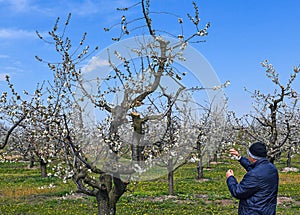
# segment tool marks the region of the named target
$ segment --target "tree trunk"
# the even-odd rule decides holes
[[[115,215],[116,213],[116,207],[117,203],[126,190],[128,183],[124,183],[120,178],[120,175],[116,175],[112,177],[111,175],[107,174],[102,174],[100,177],[100,181],[102,185],[102,186],[101,190],[97,190],[96,197],[98,209],[98,215]]]
[[[137,150],[138,148],[138,154],[137,152],[138,156],[138,161],[145,161],[145,157],[143,153],[144,153],[144,148],[146,147],[142,146],[138,146]]]
[[[132,156],[132,160],[134,161],[138,161],[137,148],[138,147],[134,144],[131,145]]]
[[[203,168],[202,153],[201,142],[199,141],[197,141],[197,150],[198,158],[197,173],[197,179],[199,180],[203,178]]]
[[[40,162],[41,176],[42,178],[46,178],[47,176],[47,163],[45,162],[41,159]]]
[[[169,195],[174,195],[174,173],[172,159],[169,159],[168,164],[168,191]]]
[[[213,157],[213,161],[217,163],[218,161],[218,157],[217,152],[215,152]]]
[[[111,213],[110,214],[109,199],[108,194],[103,191],[98,191],[98,193],[96,195],[97,204],[98,208],[98,215],[114,215],[115,213],[115,211],[111,211]]]
[[[133,143],[131,147],[132,153],[132,160],[135,161],[144,161],[145,159],[143,152],[145,147],[145,146],[142,145],[143,135],[144,134],[140,134],[136,132],[134,132],[133,137]]]
[[[198,162],[197,169],[197,179],[199,180],[203,178],[204,177],[203,170],[203,165],[202,158],[200,158]]]
[[[210,166],[211,162],[210,164],[211,160],[211,155],[209,151],[207,154],[207,168],[210,169]]]
[[[289,150],[288,153],[287,163],[287,167],[289,167],[290,169],[291,165],[291,150]]]
[[[29,168],[33,168],[34,166],[34,161],[35,163],[34,159],[34,156],[32,155],[30,155],[30,161]]]

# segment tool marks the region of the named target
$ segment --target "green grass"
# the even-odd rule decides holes
[[[166,177],[162,177],[156,180],[138,182],[130,184],[127,191],[118,203],[117,210],[118,214],[126,215],[143,214],[172,214],[176,215],[193,214],[237,214],[238,201],[231,197],[226,185],[225,178],[225,173],[228,168],[233,169],[238,180],[242,178],[245,172],[236,161],[227,160],[226,162],[212,165],[210,169],[205,169],[204,175],[206,180],[196,180],[196,169],[195,164],[188,164],[176,171],[175,176],[175,196],[168,196],[168,186]],[[94,198],[80,195],[68,195],[76,190],[75,186],[71,183],[62,183],[62,181],[54,177],[41,179],[39,169],[29,169],[27,163],[18,162],[16,163],[0,163],[0,214],[10,215],[23,214],[36,215],[53,214],[57,215],[80,214],[92,215],[97,213],[96,202]],[[280,179],[279,194],[280,200],[277,209],[279,215],[289,215],[300,214],[300,198],[299,194],[300,186],[300,173],[284,173],[280,172]],[[300,168],[300,155],[294,161],[294,167]],[[283,161],[276,164],[279,170],[284,167],[285,162]]]

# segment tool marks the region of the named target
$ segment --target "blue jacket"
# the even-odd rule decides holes
[[[239,162],[247,171],[244,177],[239,184],[233,175],[227,178],[227,184],[232,196],[240,200],[239,204],[238,215],[276,215],[276,210],[278,189],[278,185],[279,181],[278,172],[276,168],[273,164],[269,162],[267,158],[261,159],[251,164],[248,158],[242,157]]]

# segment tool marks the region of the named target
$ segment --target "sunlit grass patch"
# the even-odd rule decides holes
[[[289,184],[298,184],[296,183],[300,184],[300,175],[299,173],[295,173],[292,172],[288,173],[281,173],[279,174],[280,182],[282,185]]]
[[[4,196],[9,199],[10,198],[14,199],[22,197],[24,197],[32,195],[36,195],[46,193],[56,192],[51,190],[53,189],[51,188],[39,189],[39,187],[19,187],[21,188],[3,189],[2,190],[2,194],[0,195]]]
[[[34,200],[34,203],[27,202],[11,203],[3,204],[1,201],[0,214],[11,215],[49,215],[65,215],[69,214],[76,215],[93,215],[97,214],[96,206],[91,203],[87,202],[79,202],[75,200],[67,200],[47,199],[43,200],[39,199],[41,201]]]
[[[294,199],[298,201],[300,201],[300,197],[299,193],[300,187],[300,174],[298,173],[280,173],[280,177],[279,194],[280,196],[291,197]]]

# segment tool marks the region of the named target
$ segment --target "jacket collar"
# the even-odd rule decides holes
[[[263,163],[269,162],[270,161],[266,158],[261,158],[263,159],[260,159],[250,165],[252,168],[253,168]]]

